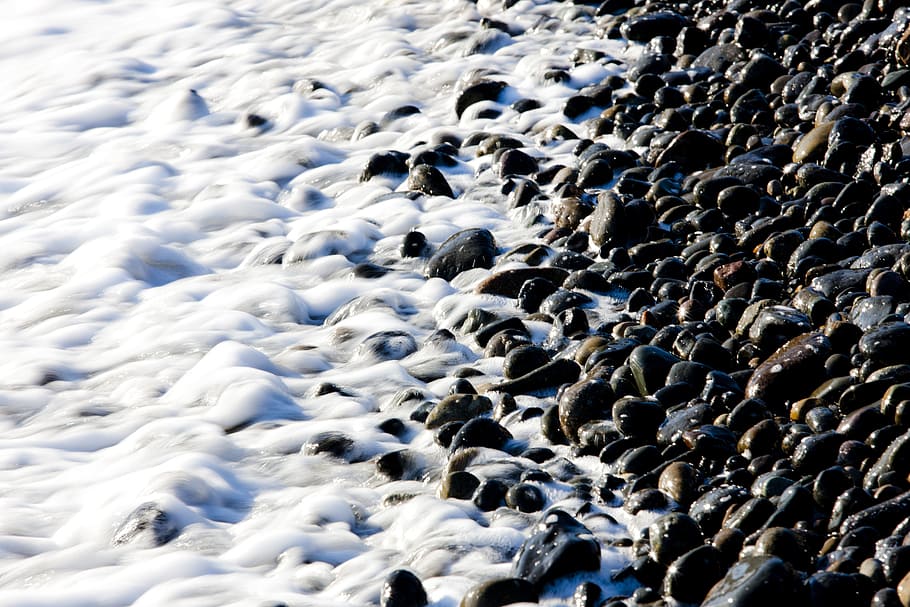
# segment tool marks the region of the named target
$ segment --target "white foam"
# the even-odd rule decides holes
[[[409,196],[405,175],[358,180],[369,155],[382,150],[416,151],[451,133],[463,138],[479,129],[519,137],[542,163],[573,163],[572,145],[536,143],[544,128],[565,121],[561,105],[579,88],[618,71],[606,62],[570,67],[571,85],[541,85],[544,70],[571,65],[568,57],[581,36],[585,47],[619,55],[621,43],[593,38],[593,22],[562,19],[558,3],[524,0],[504,11],[499,1],[403,2],[391,11],[386,0],[180,0],[103,2],[35,0],[8,6],[0,23],[3,120],[0,126],[0,510],[0,606],[140,605],[360,605],[377,602],[384,575],[405,566],[420,575],[435,607],[455,607],[466,590],[480,579],[509,575],[510,561],[534,519],[512,512],[481,514],[472,504],[435,495],[447,456],[421,424],[409,420],[410,408],[390,410],[396,392],[413,387],[435,400],[450,388],[454,368],[472,366],[496,379],[502,361],[478,359],[483,350],[457,328],[473,307],[514,315],[514,301],[472,292],[489,270],[468,271],[453,281],[424,277],[424,259],[400,258],[401,238],[416,228],[435,246],[464,227],[494,230],[500,251],[534,239],[542,226],[519,226],[487,158],[461,153],[454,167],[440,167],[457,196]],[[132,512],[152,503],[180,533],[161,547],[144,537],[115,545],[114,537]],[[500,102],[485,102],[456,117],[455,94],[478,75],[508,83]],[[412,450],[414,469],[401,482],[381,478],[372,459],[402,449]],[[544,445],[536,421],[515,418],[506,422],[518,442]],[[360,344],[382,330],[407,332],[395,347],[378,356]],[[352,441],[339,457],[309,448],[329,431]],[[362,137],[354,134],[407,104],[420,109]],[[604,585],[625,556],[605,549],[603,570],[590,576]],[[354,267],[366,261],[392,269],[380,278],[358,278]],[[522,96],[538,99],[542,109],[519,115],[507,105]],[[406,423],[400,437],[380,431],[377,426],[394,414]],[[507,21],[517,35],[479,27],[481,16]],[[545,489],[552,502],[565,502],[569,491],[557,484]],[[544,596],[553,604],[571,595],[568,582]],[[590,312],[608,314],[614,302],[598,297]],[[442,328],[453,330],[455,341],[426,339]],[[530,322],[535,341],[543,341],[548,327]],[[503,111],[499,119],[477,117],[483,107]],[[519,397],[523,407],[546,404],[536,397]],[[580,463],[591,476],[599,474],[597,461]],[[253,113],[267,122],[249,127]]]

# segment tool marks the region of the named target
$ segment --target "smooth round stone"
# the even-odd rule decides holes
[[[409,189],[420,192],[429,196],[442,196],[450,198],[454,198],[455,196],[450,186],[441,172],[435,167],[430,165],[423,164],[412,167],[408,177],[407,184]]]
[[[510,432],[493,419],[481,417],[470,420],[460,427],[454,435],[449,446],[451,452],[461,449],[473,447],[484,447],[492,449],[502,450],[508,441],[513,438]]]
[[[802,474],[816,474],[826,467],[835,460],[841,444],[846,440],[845,436],[833,430],[807,436],[801,440],[790,458],[794,468]]]
[[[652,445],[644,445],[639,447],[634,447],[626,451],[617,461],[615,465],[616,473],[622,475],[630,475],[641,476],[657,468],[662,462],[661,451]]]
[[[475,268],[491,268],[496,254],[496,245],[494,236],[486,229],[471,228],[456,233],[447,239],[430,258],[427,263],[426,274],[428,278],[439,277],[450,280],[462,272]]]
[[[369,336],[357,347],[357,355],[367,359],[376,361],[399,360],[417,351],[418,347],[416,341],[412,335],[403,331],[380,331]]]
[[[536,312],[547,297],[556,292],[558,288],[554,282],[545,277],[535,277],[527,280],[522,284],[516,296],[516,304],[518,308],[526,312]]]
[[[427,594],[419,578],[413,573],[407,570],[401,569],[392,572],[384,579],[379,602],[381,607],[422,607],[428,604]]]
[[[488,479],[481,482],[473,495],[472,500],[479,509],[486,512],[492,511],[505,504],[505,497],[509,488],[503,481],[496,479]]]
[[[523,285],[529,280],[542,279],[554,283],[551,293],[556,290],[555,284],[563,283],[570,273],[563,268],[545,267],[530,267],[528,268],[514,268],[493,274],[479,283],[475,289],[475,293],[489,293],[514,298],[518,297]]]
[[[436,429],[449,422],[456,421],[465,422],[491,411],[493,407],[490,399],[485,396],[474,394],[453,394],[447,396],[431,409],[426,419],[425,424],[428,429]]]
[[[600,586],[593,582],[586,581],[577,586],[573,595],[573,607],[599,607],[601,604],[603,592]]]
[[[598,195],[596,207],[591,216],[589,230],[592,239],[596,246],[601,246],[608,242],[618,241],[626,242],[622,235],[626,233],[627,225],[633,218],[627,217],[627,212],[621,200],[607,191]]]
[[[842,466],[833,466],[824,470],[817,475],[813,484],[813,496],[816,502],[824,509],[830,509],[833,505],[837,497],[852,486],[852,478]]]
[[[709,404],[696,402],[682,408],[677,408],[667,415],[665,420],[659,424],[659,428],[657,432],[657,441],[660,446],[665,447],[679,443],[683,438],[684,432],[709,423],[715,415]]]
[[[559,414],[558,405],[552,405],[545,409],[540,418],[541,435],[555,445],[564,445],[569,444],[569,440],[564,433],[559,418]]]
[[[647,42],[658,36],[666,36],[675,37],[685,26],[690,25],[688,18],[673,11],[660,11],[636,16],[623,23],[619,30],[626,39],[641,42]]]
[[[770,419],[771,415],[764,403],[753,399],[745,399],[736,405],[730,413],[727,419],[727,425],[732,431],[742,433],[763,420]]]
[[[742,548],[746,538],[745,534],[740,529],[724,528],[717,532],[711,540],[711,545],[717,548],[723,555],[727,563],[735,562]]]
[[[699,603],[704,599],[708,592],[724,575],[727,569],[724,556],[720,550],[709,544],[696,547],[682,555],[673,562],[668,569],[663,584],[663,594],[685,603]]]
[[[665,417],[664,411],[658,402],[640,399],[633,397],[622,397],[614,403],[612,409],[612,418],[619,432],[628,437],[653,438],[658,427]]]
[[[573,230],[578,229],[580,221],[592,213],[595,208],[590,204],[575,196],[571,196],[562,198],[551,206],[555,227]],[[578,247],[582,252],[588,247]]]
[[[498,336],[503,347],[505,347],[506,342],[513,341],[518,344],[522,337],[528,338],[529,332],[521,319],[517,317],[507,317],[503,318],[497,318],[485,323],[477,329],[474,336],[476,343],[482,347],[486,348],[493,339]],[[497,355],[504,355],[504,353]]]
[[[565,390],[559,400],[558,408],[560,424],[565,435],[573,442],[578,442],[578,428],[591,421],[609,418],[611,414],[606,405],[614,400],[614,393],[609,384],[600,380],[578,382]]]
[[[673,462],[663,469],[658,480],[658,488],[678,503],[685,506],[691,503],[698,495],[698,491],[702,481],[702,476],[696,468],[687,462]]]
[[[731,567],[723,579],[712,588],[703,602],[701,607],[719,607],[731,605],[775,605],[781,607],[800,607],[803,603],[803,585],[794,571],[781,558],[764,556],[755,556],[741,559]]]
[[[724,517],[731,507],[737,506],[747,501],[751,495],[742,487],[734,485],[723,485],[703,493],[689,508],[689,516],[695,520],[703,532],[709,535],[717,532],[720,528]]]
[[[907,430],[889,442],[887,447],[866,472],[863,482],[863,488],[870,492],[882,485],[883,478],[892,473],[906,477],[910,470],[910,430]]]
[[[831,350],[831,344],[826,336],[815,333],[808,333],[792,339],[764,361],[753,373],[746,386],[745,397],[763,400],[768,404],[785,400],[795,400],[809,393],[821,383],[825,375],[824,364]]]
[[[508,379],[514,379],[530,372],[550,362],[550,357],[541,347],[534,345],[526,345],[514,348],[507,353],[503,362],[503,375]]]
[[[348,459],[353,453],[355,446],[355,441],[344,433],[332,431],[325,431],[317,434],[310,438],[302,447],[301,452],[308,455],[326,454],[341,459]]]
[[[656,513],[666,510],[670,504],[666,495],[657,489],[647,488],[633,492],[623,503],[623,510],[633,515],[643,511]]]
[[[520,483],[509,488],[505,496],[506,503],[509,507],[522,512],[537,512],[543,509],[546,502],[544,495],[537,486],[527,483]]]
[[[413,454],[406,450],[399,450],[384,454],[376,460],[376,468],[378,473],[391,480],[400,480],[411,475],[416,467]]]
[[[804,569],[808,564],[808,555],[801,542],[792,530],[780,527],[773,527],[762,532],[755,544],[755,550],[756,554],[778,557],[797,569]]]
[[[131,512],[113,534],[112,544],[116,546],[131,543],[142,543],[157,547],[168,543],[180,534],[180,528],[177,521],[162,507],[157,504],[150,502],[141,505]]]
[[[671,513],[662,516],[649,526],[649,538],[651,546],[651,556],[657,562],[668,566],[676,559],[703,542],[703,536],[698,524],[692,517],[681,513]]]
[[[879,364],[899,364],[907,361],[906,346],[910,337],[910,325],[903,322],[891,322],[874,327],[867,331],[859,341],[859,350],[863,355]]]
[[[465,596],[460,603],[460,607],[502,607],[515,603],[536,603],[539,595],[535,586],[526,580],[517,578],[507,578],[484,582],[472,588]]]
[[[408,167],[406,163],[408,155],[404,153],[395,151],[385,151],[372,154],[360,175],[360,181],[368,181],[373,177],[379,175],[403,175],[408,173]]]
[[[492,101],[497,99],[503,90],[507,87],[506,83],[500,81],[483,80],[473,83],[463,89],[456,98],[455,109],[456,114],[459,119],[467,108],[476,103],[483,101]]]
[[[724,526],[728,528],[732,528],[740,530],[746,534],[751,534],[759,530],[763,523],[772,515],[775,510],[774,504],[768,499],[761,497],[756,497],[749,500],[732,512],[729,516],[725,518]]]
[[[628,362],[640,393],[644,396],[652,394],[664,385],[671,368],[679,361],[677,357],[656,346],[639,346],[630,353]]]
[[[430,246],[425,235],[417,230],[410,230],[404,237],[401,242],[401,248],[400,252],[402,257],[425,257],[429,254]]]
[[[749,339],[762,351],[766,353],[772,352],[792,338],[809,331],[812,327],[809,317],[801,312],[785,306],[771,306],[760,311],[749,330]]]
[[[683,166],[686,171],[696,171],[718,166],[723,163],[724,146],[722,142],[707,132],[696,130],[687,130],[676,136],[659,155],[655,161],[655,165],[659,166],[672,162],[676,162]]]
[[[906,585],[902,579],[902,583],[898,585],[898,589],[890,588],[883,588],[877,591],[873,596],[870,607],[906,607],[910,606],[910,580]]]
[[[867,594],[865,600],[860,598],[870,583],[860,575],[829,571],[822,571],[811,575],[805,584],[808,592],[808,599],[811,605],[824,604],[835,604],[847,607],[866,607],[869,603]]]
[[[514,560],[512,571],[513,575],[527,580],[538,587],[561,577],[584,571],[596,571],[600,569],[600,546],[590,530],[562,510],[554,509],[546,513],[531,536],[523,543]]]
[[[466,471],[457,471],[448,474],[440,486],[439,494],[441,498],[446,499],[450,498],[455,499],[470,499],[480,484],[479,478]]]
[[[811,162],[823,159],[828,148],[828,137],[834,127],[834,122],[824,122],[802,136],[799,141],[793,149],[793,162]]]
[[[505,149],[498,157],[498,170],[501,177],[505,177],[517,175],[530,175],[536,172],[538,169],[537,161],[526,153],[516,149]]]

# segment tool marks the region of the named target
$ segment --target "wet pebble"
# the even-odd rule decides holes
[[[609,418],[611,414],[606,404],[613,401],[613,391],[609,384],[601,380],[592,381],[584,381],[574,384],[565,390],[559,400],[558,407],[560,425],[565,435],[573,442],[578,442],[578,431],[585,424],[591,421]]]
[[[663,581],[663,594],[685,603],[699,603],[704,599],[708,592],[724,575],[727,569],[724,556],[718,548],[708,544],[696,547],[677,558],[669,567]]]
[[[546,513],[535,529],[534,533],[523,543],[513,562],[512,574],[526,580],[537,588],[564,575],[582,571],[597,571],[600,567],[600,544],[586,527],[562,510],[554,509]]]
[[[475,268],[491,268],[496,254],[496,246],[494,237],[488,230],[472,228],[457,233],[445,240],[427,262],[426,273],[427,277],[439,277],[450,280],[462,272]]]
[[[465,422],[491,411],[493,407],[491,400],[485,396],[474,394],[453,394],[447,396],[432,407],[425,421],[426,428],[433,429],[438,428],[449,422],[458,421]]]
[[[520,578],[505,578],[492,580],[478,584],[469,590],[460,603],[460,607],[502,607],[515,603],[536,603],[538,599],[538,591],[532,583]]]
[[[164,509],[155,503],[144,503],[131,512],[113,534],[112,545],[119,545],[136,542],[144,543],[153,547],[165,545],[179,535],[180,529],[173,517]]]
[[[704,539],[698,523],[688,515],[680,513],[671,513],[662,516],[650,525],[648,535],[651,548],[650,554],[655,561],[668,566],[688,551],[703,543]]]
[[[380,599],[380,607],[422,607],[428,604],[427,594],[420,579],[413,573],[405,569],[398,569],[387,575],[383,583]]]
[[[751,605],[774,604],[783,607],[798,607],[805,600],[803,586],[796,573],[784,561],[777,557],[764,555],[744,558],[733,565],[722,579],[710,591],[702,603],[704,607],[719,607],[723,605]]]

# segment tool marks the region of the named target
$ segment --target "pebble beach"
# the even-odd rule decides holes
[[[40,0],[11,8],[3,20],[0,202],[0,606],[498,607],[510,604],[585,607],[788,606],[910,606],[910,349],[910,151],[910,10],[895,1],[704,0],[689,4],[651,1],[441,0],[177,1]]]

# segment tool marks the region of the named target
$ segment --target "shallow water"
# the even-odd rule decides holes
[[[0,27],[3,119],[0,125],[0,518],[0,605],[376,605],[383,577],[394,568],[410,567],[425,583],[432,605],[453,606],[476,581],[504,575],[535,517],[505,510],[483,514],[470,503],[436,498],[444,453],[422,425],[411,421],[400,439],[378,429],[379,422],[398,415],[393,396],[407,386],[441,398],[454,380],[444,373],[473,363],[496,379],[500,360],[477,361],[481,351],[468,336],[443,346],[424,342],[437,328],[454,328],[469,309],[514,310],[511,300],[472,294],[472,286],[490,272],[476,269],[447,282],[423,277],[423,261],[399,257],[402,235],[418,227],[435,246],[460,228],[485,226],[495,233],[501,252],[534,238],[543,228],[508,210],[489,158],[462,153],[458,165],[444,171],[458,198],[407,196],[404,178],[357,179],[371,152],[392,149],[411,151],[444,135],[482,131],[518,135],[545,162],[571,162],[572,142],[545,143],[541,133],[564,119],[561,105],[580,87],[621,71],[618,61],[572,67],[568,57],[579,43],[621,59],[622,44],[593,37],[593,21],[569,18],[577,6],[523,0],[504,12],[499,3],[456,0],[428,3],[374,0],[185,2],[46,0],[10,6]],[[454,111],[455,90],[483,73],[510,83],[497,119],[476,118],[491,102],[471,106],[459,120]],[[131,512],[149,502],[167,513],[177,537],[157,547],[146,532],[127,537],[122,526]],[[389,482],[376,475],[374,457],[405,447],[419,458],[412,480]],[[403,331],[419,346],[380,360],[361,342],[379,330]],[[355,442],[345,460],[308,452],[308,443],[325,431],[342,431]],[[358,139],[354,130],[405,104],[422,110]],[[542,446],[538,422],[512,420],[506,425],[519,442]],[[605,547],[601,572],[586,576],[604,584],[629,555]],[[355,278],[351,269],[366,260],[394,269],[380,279]],[[551,504],[578,507],[567,486],[543,485]],[[550,588],[544,602],[565,603],[579,577]],[[519,115],[506,105],[519,97],[536,97],[543,108]],[[541,84],[550,67],[570,68],[568,84]],[[482,15],[509,23],[516,35],[479,28]],[[602,540],[628,533],[619,525],[591,527]],[[597,458],[578,458],[575,463],[595,478],[602,472]],[[609,316],[617,302],[601,296],[592,313]],[[245,126],[250,111],[269,119],[263,129]],[[323,381],[343,386],[343,393],[315,394]],[[411,375],[417,368],[443,378],[425,383]],[[519,397],[522,407],[538,403],[534,397]]]

